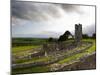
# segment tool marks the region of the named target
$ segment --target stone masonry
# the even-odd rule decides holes
[[[82,24],[75,24],[75,42],[78,44],[80,44],[82,39]]]
[[[61,43],[62,45],[54,43],[50,44],[45,44],[43,45],[44,55],[47,56],[49,55],[47,54],[54,52],[54,51],[63,50],[63,48],[66,49],[66,47],[67,47],[70,48],[71,44],[69,47],[67,46],[66,46],[66,44]],[[79,45],[77,46],[81,45],[82,41],[81,43],[82,37],[82,24],[75,24],[75,45]]]

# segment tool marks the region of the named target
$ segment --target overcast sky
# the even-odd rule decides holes
[[[41,3],[31,2],[27,2],[13,1],[11,5],[12,10],[11,8],[12,16],[11,14],[12,24],[12,36],[15,37],[55,37],[53,38],[58,37],[63,34],[66,30],[69,30],[74,36],[75,24],[81,23],[83,28],[83,32],[84,34],[93,35],[91,34],[95,33],[95,7],[93,6],[74,5],[68,4],[63,4],[47,3]]]

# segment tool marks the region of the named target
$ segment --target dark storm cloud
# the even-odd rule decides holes
[[[60,14],[59,9],[62,9],[66,11],[67,12],[72,12],[78,10],[76,6],[72,5],[64,4],[59,4],[45,3],[40,3],[26,2],[17,1],[13,0],[12,3],[11,8],[12,6],[12,16],[17,18],[29,20],[39,20],[39,21],[43,20],[47,20],[51,17],[55,18],[59,18],[61,16],[61,12]]]
[[[12,2],[12,16],[13,16],[17,18],[26,19],[33,20],[31,19],[39,20],[43,20],[41,19],[46,20],[47,20],[49,16],[54,17],[59,17],[60,15],[58,11],[56,6],[52,4],[53,5],[49,4],[44,3],[46,4],[43,3],[39,3],[25,2],[19,2],[17,1],[15,2],[16,1]]]
[[[70,13],[71,12],[77,12],[79,14],[83,14],[83,12],[81,12],[79,8],[81,7],[78,5],[66,4],[61,4],[61,8],[65,10],[65,11]]]
[[[63,4],[61,4],[61,6],[64,10],[68,11],[72,11],[77,9],[75,5]]]

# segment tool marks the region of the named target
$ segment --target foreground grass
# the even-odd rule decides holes
[[[46,56],[43,57],[39,57],[41,58],[35,57],[31,59],[25,59],[17,60],[16,63],[19,64],[17,63],[22,64],[25,63],[23,64],[27,63],[38,62],[46,62],[51,60],[53,58],[49,56],[50,57],[44,57]]]
[[[14,70],[16,71],[12,70],[13,74],[20,73],[20,74],[27,73],[37,73],[48,72],[50,68],[49,66],[43,66],[39,67],[41,66],[37,66],[35,67],[31,67],[24,69],[26,68],[18,69]]]
[[[80,58],[84,56],[92,53],[95,52],[96,49],[95,40],[93,40],[87,39],[89,40],[84,40],[82,41],[92,42],[93,43],[92,47],[91,47],[83,52],[84,53],[80,53],[72,56],[68,58],[65,58],[65,59],[58,62],[59,64],[68,63],[69,63],[74,60],[78,60]]]
[[[85,52],[79,53],[74,55],[64,59],[65,60],[61,60],[56,63],[61,64],[67,63],[68,64],[73,62],[73,60],[78,60],[82,57],[84,57],[84,56],[92,53],[95,52],[96,49],[95,40],[87,39],[89,40],[86,39],[82,41],[91,42],[94,44],[91,46],[91,47],[84,51]],[[50,70],[50,66],[48,65],[46,66],[40,66],[32,67],[28,68],[18,69],[13,70],[13,74],[14,72],[17,73],[35,73],[39,72],[37,73],[42,72],[48,72]],[[47,60],[45,59],[43,59],[43,60]],[[34,60],[33,59],[33,61],[34,61]],[[42,60],[42,59],[41,59],[41,60]]]

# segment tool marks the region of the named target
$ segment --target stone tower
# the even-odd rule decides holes
[[[82,39],[82,24],[75,24],[75,42],[78,44],[80,44]]]

